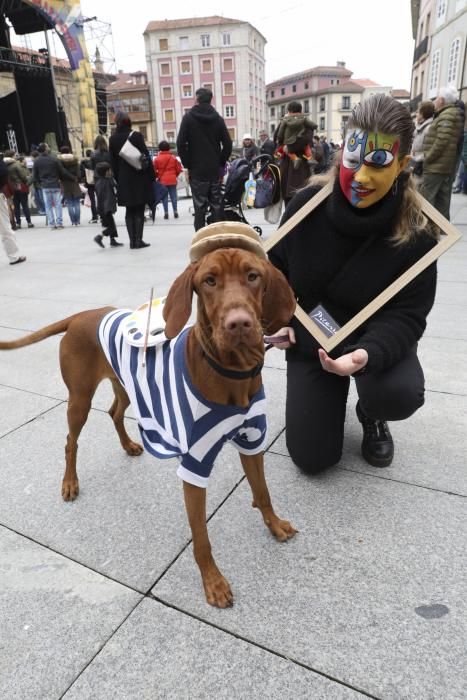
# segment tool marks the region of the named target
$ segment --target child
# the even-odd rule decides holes
[[[116,240],[118,235],[113,215],[117,211],[116,188],[116,184],[112,174],[111,165],[106,162],[101,162],[96,165],[96,170],[95,191],[97,199],[97,208],[102,224],[105,228],[103,229],[102,234],[95,235],[94,240],[100,247],[104,248],[103,236],[110,236],[110,247],[119,247],[124,245]]]
[[[293,162],[293,168],[299,169],[302,158],[308,161],[312,159],[311,143],[313,136],[313,131],[318,127],[310,118],[302,114],[302,107],[301,103],[293,101],[287,105],[287,115],[282,118],[275,136],[275,139],[279,147],[279,152],[287,155]]]

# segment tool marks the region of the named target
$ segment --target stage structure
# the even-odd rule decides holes
[[[64,46],[79,94],[79,109],[83,148],[91,147],[98,130],[97,105],[94,78],[87,53],[83,28],[86,21],[81,14],[80,0],[0,0],[0,70],[12,70],[15,79],[16,93],[2,97],[2,113],[6,110],[17,119],[16,135],[21,144],[23,150],[29,150],[30,144],[37,141],[37,134],[55,130],[60,145],[68,141],[65,115],[54,88],[52,60],[49,47],[40,55],[11,50],[7,19],[18,36],[44,31],[48,43],[47,30],[54,29]],[[44,71],[49,71],[52,80],[37,80],[44,75]]]

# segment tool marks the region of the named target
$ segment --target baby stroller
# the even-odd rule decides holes
[[[244,214],[242,207],[242,200],[245,190],[245,184],[248,180],[251,173],[255,180],[264,179],[271,179],[273,187],[272,190],[272,203],[276,203],[280,198],[280,174],[278,166],[273,163],[271,157],[267,154],[263,154],[249,161],[244,158],[239,158],[231,162],[229,172],[223,190],[223,199],[224,219],[227,221],[239,221],[243,223],[249,224]],[[262,232],[261,227],[257,226],[252,226],[261,236]]]

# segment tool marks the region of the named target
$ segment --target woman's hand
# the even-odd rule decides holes
[[[290,348],[296,342],[294,329],[291,327],[283,327],[272,336],[264,336],[264,341],[268,344],[272,344],[275,348],[283,350]]]
[[[325,371],[341,376],[350,376],[365,367],[368,361],[368,355],[367,351],[363,349],[359,349],[341,356],[334,360],[328,356],[328,355],[321,347],[318,351],[321,364]]]

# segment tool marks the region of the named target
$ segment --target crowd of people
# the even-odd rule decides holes
[[[133,129],[129,116],[121,112],[115,116],[115,129],[108,142],[102,134],[96,137],[93,149],[87,149],[84,158],[80,158],[67,146],[60,147],[58,154],[52,154],[47,143],[42,143],[27,157],[10,150],[0,155],[2,163],[2,240],[11,264],[24,261],[25,257],[19,254],[13,231],[25,224],[32,229],[30,205],[32,196],[37,213],[46,216],[47,225],[54,230],[64,228],[63,205],[67,208],[71,226],[80,226],[83,202],[91,209],[91,224],[101,223],[102,231],[94,236],[95,243],[104,248],[107,238],[111,247],[121,247],[114,218],[118,205],[125,207],[125,221],[131,250],[150,246],[143,238],[147,207],[154,221],[157,205],[161,202],[165,220],[169,219],[169,199],[174,219],[178,218],[177,181],[183,170],[193,196],[194,230],[223,218],[223,187],[231,160],[241,157],[248,162],[265,155],[279,166],[281,194],[286,206],[313,176],[326,173],[342,151],[343,144],[336,144],[316,134],[317,126],[303,110],[300,101],[290,102],[274,133],[261,129],[257,143],[250,132],[243,135],[240,151],[234,154],[232,141],[223,118],[211,104],[213,95],[209,88],[201,88],[196,91],[196,103],[183,117],[178,134],[175,155],[166,140],[159,142],[157,155],[152,160],[141,133]],[[467,139],[465,129],[465,109],[454,87],[441,88],[436,100],[421,102],[417,113],[409,166],[418,190],[448,219],[452,191],[467,193]],[[122,147],[128,143],[141,155],[141,165],[136,167],[121,157]],[[8,220],[11,228],[6,232],[4,226]]]

